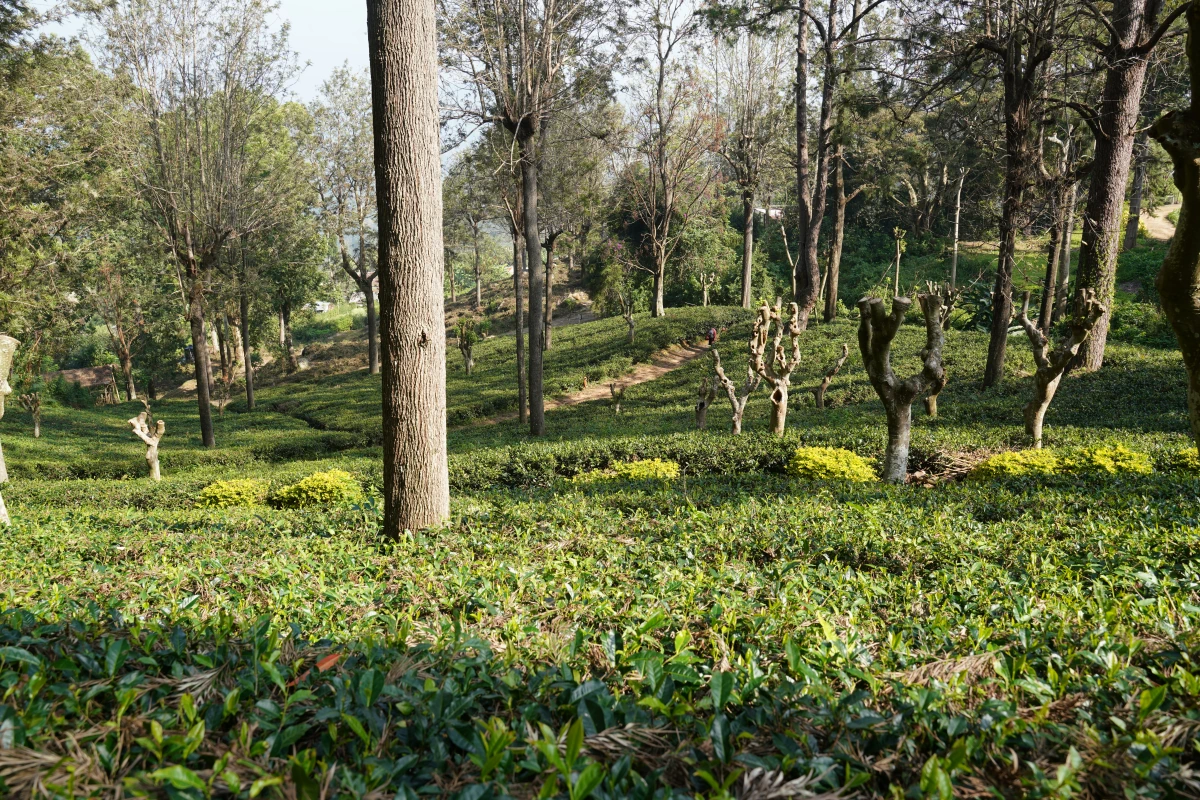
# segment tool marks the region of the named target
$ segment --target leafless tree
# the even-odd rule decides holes
[[[849,348],[847,344],[843,344],[841,353],[830,367],[826,370],[820,383],[812,389],[814,397],[816,409],[825,409],[825,395],[834,378],[838,373],[848,358]]]
[[[772,398],[771,432],[781,437],[785,429],[791,375],[800,362],[800,311],[796,303],[789,304],[790,317],[786,324],[782,316],[782,299],[777,299],[773,307],[764,302],[758,310],[750,342],[751,363],[755,372],[772,388]],[[790,352],[785,352],[783,341],[785,334],[790,337]],[[770,336],[774,326],[774,337]]]
[[[698,401],[695,410],[697,430],[706,430],[706,423],[707,413],[717,395],[716,385],[707,377],[702,378],[697,391],[698,397]]]

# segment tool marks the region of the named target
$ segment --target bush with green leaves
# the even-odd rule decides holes
[[[198,505],[205,508],[245,507],[263,504],[270,486],[264,481],[253,479],[218,480],[204,488],[199,494]]]
[[[680,466],[676,461],[655,458],[634,461],[613,463],[608,469],[591,470],[575,476],[574,482],[581,483],[616,480],[623,481],[641,481],[667,483],[675,480],[681,475]]]
[[[974,467],[970,474],[972,478],[980,480],[992,480],[1031,477],[1043,477],[1056,474],[1061,470],[1061,460],[1056,453],[1048,449],[1031,449],[1025,450],[1004,452],[990,457]]]
[[[1153,471],[1153,462],[1148,455],[1130,450],[1123,445],[1118,444],[1113,446],[1103,446],[1088,448],[1079,448],[1068,451],[1061,458],[1061,471],[1077,474],[1101,473],[1111,475],[1126,473],[1147,475]]]
[[[335,469],[325,472],[314,473],[294,484],[282,488],[273,493],[269,499],[271,504],[278,508],[295,508],[328,507],[357,502],[363,499],[364,495],[361,484],[347,471]]]
[[[1165,472],[1177,471],[1182,472],[1200,472],[1200,454],[1195,446],[1190,446],[1183,448],[1173,449],[1161,454],[1156,464],[1157,468]]]
[[[868,461],[852,451],[840,448],[824,447],[798,447],[788,461],[786,470],[789,475],[806,480],[841,480],[859,483],[875,481],[878,477],[875,470]]]

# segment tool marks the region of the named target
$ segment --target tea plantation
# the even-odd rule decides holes
[[[801,447],[850,449],[874,469],[886,443],[884,416],[854,350],[855,323],[845,320],[806,332],[784,439],[766,436],[769,403],[763,390],[751,397],[743,436],[728,435],[728,404],[720,397],[699,433],[692,412],[706,357],[627,391],[618,416],[605,400],[550,411],[546,439],[532,444],[515,420],[466,424],[514,409],[512,339],[495,337],[476,346],[477,372],[467,380],[456,351],[450,357],[452,520],[445,528],[380,542],[379,381],[363,372],[303,374],[262,391],[255,412],[233,403],[217,421],[218,450],[200,448],[194,403],[183,398],[154,405],[166,423],[160,484],[147,481],[142,449],[125,424],[140,404],[79,410],[48,405],[37,441],[26,413],[11,407],[0,428],[11,479],[3,490],[15,523],[0,539],[0,782],[13,795],[161,797],[758,798],[1200,797],[1200,475],[1187,433],[1184,371],[1176,350],[1133,339],[1113,342],[1103,371],[1066,378],[1046,420],[1047,458],[983,460],[1025,447],[1021,418],[1033,361],[1023,340],[1011,338],[1008,376],[1000,389],[980,389],[986,334],[950,330],[945,352],[950,379],[936,420],[916,412],[909,485],[863,482],[861,461]],[[743,377],[749,316],[738,309],[694,309],[639,323],[637,343],[628,347],[619,318],[561,329],[547,358],[547,384],[555,393],[616,376],[673,341],[716,326],[728,375]],[[915,372],[923,332],[910,323],[894,345],[898,373]],[[809,393],[845,342],[853,351],[818,412]]]

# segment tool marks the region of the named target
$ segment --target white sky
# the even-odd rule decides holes
[[[366,27],[366,3],[362,0],[279,0],[278,16],[291,24],[290,39],[292,49],[298,53],[301,64],[307,63],[292,89],[301,100],[307,101],[315,98],[321,84],[335,68],[348,61],[352,68],[365,70],[368,66]],[[69,21],[63,24],[51,26],[50,30],[65,36],[77,35],[80,29],[79,21]],[[53,5],[52,0],[39,0],[34,6],[43,9]]]

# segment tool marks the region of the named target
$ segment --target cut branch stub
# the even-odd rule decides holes
[[[944,334],[942,326],[943,300],[938,294],[921,294],[918,299],[925,317],[926,329],[926,345],[920,354],[923,364],[920,372],[905,380],[898,379],[892,369],[890,355],[891,345],[911,303],[910,298],[894,297],[890,313],[885,311],[882,298],[864,297],[857,303],[860,313],[859,340],[860,350],[868,376],[887,413],[889,438],[885,458],[883,480],[902,484],[906,479],[911,430],[911,405],[916,398],[944,383],[945,377],[942,361]]]
[[[151,480],[161,481],[161,471],[158,452],[159,448],[159,443],[165,432],[165,422],[161,419],[156,422],[152,419],[149,407],[143,400],[145,410],[136,417],[127,421],[135,435],[147,445],[146,459],[149,467]]]
[[[849,348],[848,344],[843,343],[841,353],[830,368],[826,371],[820,384],[812,389],[817,409],[825,409],[825,393],[831,384],[833,379],[838,373],[848,358]]]
[[[726,374],[723,368],[718,350],[714,349],[710,351],[713,360],[715,372],[718,380],[725,390],[732,407],[732,434],[741,434],[743,415],[750,395],[757,389],[761,382],[761,378],[749,364],[747,368],[747,378],[740,390]]]
[[[800,346],[799,337],[802,330],[802,322],[798,305],[794,302],[789,304],[790,316],[786,329],[782,317],[782,299],[777,299],[773,307],[763,303],[758,310],[750,342],[751,365],[754,371],[772,387],[772,410],[771,429],[774,434],[782,437],[785,427],[791,374],[800,363]],[[784,333],[790,335],[790,353],[786,353],[783,344]],[[773,325],[774,337],[770,336]]]
[[[715,399],[717,394],[716,386],[707,376],[701,379],[698,389],[698,402],[695,408],[697,430],[706,430],[706,422],[707,412]]]
[[[1082,305],[1067,323],[1066,334],[1052,351],[1048,339],[1038,325],[1028,317],[1030,292],[1025,292],[1018,320],[1031,345],[1036,366],[1034,377],[1034,396],[1024,409],[1025,429],[1035,449],[1042,446],[1044,417],[1061,381],[1062,376],[1105,311],[1105,305],[1097,299],[1093,290],[1085,288],[1081,294]]]

